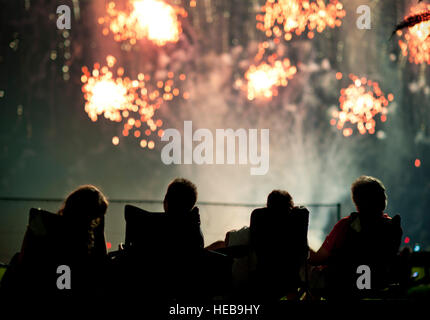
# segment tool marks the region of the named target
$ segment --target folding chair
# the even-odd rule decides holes
[[[139,287],[145,288],[145,292],[139,292],[147,298],[159,299],[163,298],[186,299],[207,299],[220,294],[223,289],[222,279],[228,277],[231,270],[231,260],[224,255],[206,250],[202,248],[193,249],[181,248],[181,239],[173,239],[171,232],[171,222],[165,213],[150,212],[130,205],[125,205],[126,232],[124,249],[118,271],[122,276],[127,285],[122,289],[129,293]]]

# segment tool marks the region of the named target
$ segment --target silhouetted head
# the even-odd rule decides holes
[[[72,232],[72,237],[74,245],[74,250],[79,250],[76,252],[85,252],[80,250],[86,247],[88,255],[96,254],[105,255],[106,251],[104,236],[104,218],[108,205],[108,201],[101,191],[96,187],[92,185],[85,185],[79,187],[68,196],[62,206],[58,213],[64,217],[67,222],[68,232]]]
[[[362,176],[355,180],[351,187],[351,191],[352,199],[359,213],[366,212],[382,213],[385,210],[387,202],[387,197],[385,192],[385,188],[382,182],[376,178],[369,176]]]
[[[63,204],[62,208],[59,210],[59,214],[69,219],[76,221],[87,221],[89,222],[97,218],[101,218],[105,215],[108,205],[108,201],[101,191],[96,187],[92,185],[84,185],[79,187],[68,196]]]
[[[170,183],[167,190],[164,200],[164,209],[166,213],[181,212],[179,213],[189,212],[195,206],[197,199],[197,195],[198,195],[196,186],[190,181],[186,179],[181,178],[177,178]]]
[[[294,207],[294,203],[292,198],[290,194],[286,191],[282,190],[274,190],[268,195],[267,202],[267,208],[272,209],[276,211],[285,211],[285,210],[289,212]]]

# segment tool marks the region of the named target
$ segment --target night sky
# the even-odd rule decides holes
[[[0,79],[0,197],[63,198],[77,186],[89,183],[99,186],[109,199],[162,199],[168,182],[179,175],[194,181],[199,189],[199,201],[263,204],[272,189],[281,188],[289,191],[297,203],[341,203],[343,217],[353,211],[349,190],[354,179],[363,174],[376,176],[383,181],[387,189],[389,215],[400,214],[405,236],[423,248],[430,247],[430,220],[428,212],[430,205],[430,115],[430,70],[428,63],[413,64],[402,53],[398,44],[399,36],[390,37],[394,27],[418,1],[380,1],[342,0],[346,15],[339,28],[327,28],[310,39],[304,34],[277,43],[256,28],[256,17],[265,0],[197,0],[195,8],[186,0],[165,2],[184,8],[189,15],[181,18],[182,32],[177,42],[160,46],[147,39],[137,40],[136,45],[125,41],[115,41],[112,34],[103,35],[103,26],[97,19],[106,15],[106,1],[1,0]],[[163,121],[162,129],[175,128],[182,132],[184,120],[192,120],[194,128],[221,129],[270,129],[270,170],[265,176],[250,176],[249,165],[164,165],[159,156],[164,143],[154,134],[155,149],[142,148],[134,136],[122,137],[122,125],[102,118],[93,123],[84,109],[85,99],[82,90],[82,67],[86,66],[91,70],[96,62],[104,64],[107,55],[114,55],[128,77],[135,80],[139,73],[152,76],[147,85],[154,90],[158,81],[167,79],[170,72],[187,75],[178,85],[182,93],[176,98],[161,105],[153,117]],[[376,81],[385,95],[392,93],[395,99],[388,104],[387,122],[376,121],[376,133],[361,135],[356,130],[348,137],[330,123],[332,111],[338,109],[340,90],[351,84],[350,73]],[[270,43],[268,51],[291,61],[298,71],[272,99],[249,100],[239,85],[264,40]],[[53,211],[59,209],[60,203],[0,201],[0,261],[7,262],[19,249],[25,229],[30,207],[40,207]],[[202,223],[206,245],[224,237],[226,231],[248,225],[251,209],[201,206]],[[334,223],[335,208],[311,208],[311,244],[319,244]],[[107,213],[106,237],[114,249],[124,238],[123,204],[112,204]],[[62,3],[72,9],[71,30],[57,30],[56,7]],[[371,10],[371,30],[357,29],[357,6],[367,4]],[[139,205],[150,210],[161,210],[161,205]],[[117,135],[121,143],[116,146],[111,141]],[[338,72],[344,75],[342,80],[335,80]],[[119,6],[126,1],[117,0]]]

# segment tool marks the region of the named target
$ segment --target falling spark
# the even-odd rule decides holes
[[[127,11],[117,10],[115,2],[109,2],[107,6],[107,16],[98,19],[99,24],[104,24],[103,35],[108,35],[110,31],[114,35],[114,39],[118,42],[128,40],[131,44],[135,44],[137,40],[145,38],[160,46],[162,46],[168,43],[173,43],[177,42],[182,31],[181,23],[179,17],[187,17],[187,12],[182,8],[172,6],[160,0],[130,0],[127,4]]]
[[[85,110],[91,120],[95,123],[100,116],[123,125],[122,136],[133,136],[140,139],[144,132],[147,138],[153,135],[160,138],[164,131],[160,129],[164,122],[160,119],[154,121],[154,116],[157,109],[159,109],[163,102],[172,100],[175,96],[171,91],[174,91],[178,97],[180,90],[175,85],[173,73],[169,73],[169,79],[165,81],[157,81],[158,89],[151,91],[148,89],[147,84],[150,80],[150,76],[140,73],[137,80],[133,80],[127,77],[123,77],[124,70],[121,66],[116,69],[116,76],[112,70],[117,60],[112,55],[106,58],[107,66],[102,66],[98,63],[95,63],[92,72],[86,66],[82,68],[83,75],[80,77],[83,84],[82,89],[86,101],[85,106]],[[112,145],[118,145],[120,141],[119,136],[114,136],[112,139]],[[153,149],[156,143],[151,140],[148,144],[149,149]],[[141,147],[146,147],[146,143],[140,142]],[[183,74],[179,78],[186,79]]]
[[[406,22],[414,20],[414,23],[405,23],[411,25],[406,31],[397,30],[397,36],[404,36],[404,38],[398,41],[403,56],[408,56],[409,62],[416,64],[426,63],[430,65],[430,19],[429,21],[430,13],[430,5],[421,5],[411,8],[411,15],[405,18]]]
[[[341,26],[342,20],[346,13],[341,2],[337,0],[332,0],[327,4],[322,0],[268,0],[262,8],[263,14],[257,15],[257,28],[265,32],[266,36],[278,38],[284,36],[284,39],[288,41],[292,39],[293,33],[300,35],[308,30],[307,35],[311,40],[315,35],[315,29],[319,34],[327,27],[333,28]]]
[[[263,62],[258,65],[251,65],[245,74],[246,85],[241,86],[247,90],[247,96],[249,100],[253,100],[257,98],[263,98],[270,99],[278,94],[278,87],[281,86],[285,87],[288,83],[288,80],[293,78],[297,71],[297,67],[291,66],[289,58],[282,61],[278,60],[270,64]]]
[[[348,122],[352,125],[356,125],[357,129],[361,135],[367,133],[374,134],[376,124],[375,117],[378,113],[382,122],[385,122],[387,118],[387,106],[394,98],[393,94],[388,94],[386,99],[377,82],[372,81],[365,78],[360,78],[350,73],[350,79],[354,82],[346,88],[341,90],[341,95],[339,99],[340,105],[340,109],[333,112],[333,117],[330,122],[331,125],[335,126],[342,131],[345,137],[353,135],[353,128],[344,126]],[[338,79],[342,77],[337,74]]]

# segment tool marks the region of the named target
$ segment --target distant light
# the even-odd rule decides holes
[[[414,278],[418,276],[420,274],[418,272],[414,272],[412,276]]]
[[[410,242],[410,238],[409,237],[405,237],[404,242],[406,244],[408,244]]]
[[[107,242],[106,245],[107,249],[111,249],[112,246],[110,242]]]
[[[413,251],[416,252],[420,251],[420,245],[416,244],[418,245],[415,245]]]
[[[417,167],[417,168],[421,166],[421,160],[417,158],[414,163],[415,167]]]
[[[113,145],[118,145],[119,143],[119,137],[115,136],[112,138],[112,141]]]

